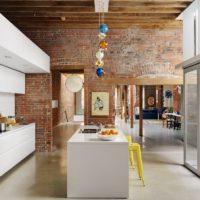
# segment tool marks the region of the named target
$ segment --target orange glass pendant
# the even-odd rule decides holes
[[[102,49],[106,49],[108,47],[108,43],[104,40],[102,40],[101,42],[100,40],[99,47]]]

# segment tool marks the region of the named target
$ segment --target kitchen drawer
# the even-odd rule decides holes
[[[35,137],[32,137],[26,141],[20,144],[19,144],[10,150],[5,153],[0,155],[0,176],[1,176],[13,167],[27,156],[33,152],[34,150],[35,152]]]
[[[0,155],[8,151],[18,145],[21,144],[26,141],[34,137],[35,139],[35,126],[29,126],[27,127],[23,127],[25,128],[16,131],[5,133],[3,134],[8,134],[0,138]]]

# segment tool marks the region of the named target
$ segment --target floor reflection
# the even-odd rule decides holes
[[[133,129],[130,129],[130,124],[126,124],[121,119],[116,119],[117,126],[125,133],[131,134],[134,138],[134,140],[142,145],[142,151],[144,170],[145,182],[146,186],[144,188],[138,179],[137,170],[130,169],[130,175],[129,190],[130,196],[129,200],[152,200],[156,199],[169,200],[167,199],[176,200],[178,199],[185,200],[191,199],[198,200],[199,198],[200,179],[182,166],[183,162],[183,144],[179,137],[181,133],[172,129],[163,128],[162,123],[158,120],[145,120],[144,123],[145,134],[143,138],[138,136],[138,121],[136,121]],[[69,123],[56,127],[53,132],[54,140],[54,151],[50,153],[36,153],[26,159],[4,176],[0,178],[0,200],[25,200],[66,199],[67,190],[66,175],[66,144],[68,140],[81,125]]]

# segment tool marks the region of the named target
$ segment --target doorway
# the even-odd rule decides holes
[[[53,127],[67,123],[80,123],[84,121],[84,88],[83,84],[84,80],[84,73],[79,71],[64,71],[66,72],[53,71],[52,74],[52,101],[53,123]],[[75,87],[80,84],[77,81],[77,80],[81,82],[82,84],[78,90]],[[77,82],[74,84],[73,81]]]

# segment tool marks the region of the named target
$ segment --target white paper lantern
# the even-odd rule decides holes
[[[81,90],[83,85],[83,81],[80,76],[76,75],[73,75],[69,76],[66,80],[65,85],[68,90],[72,92],[77,92]]]

